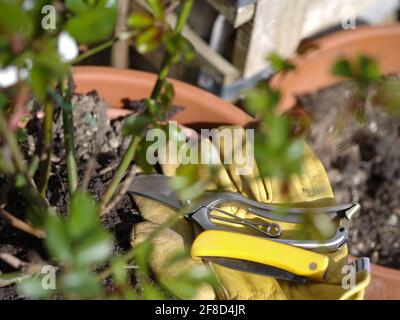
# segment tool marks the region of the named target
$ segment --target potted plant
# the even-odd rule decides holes
[[[333,186],[337,192],[347,186],[342,180],[350,181],[358,172],[369,177],[364,183],[371,183],[380,174],[369,172],[367,168],[348,171],[343,167],[332,164],[336,161],[348,161],[353,168],[369,167],[376,160],[375,155],[361,159],[365,165],[345,154],[346,147],[334,147],[329,151],[334,135],[338,141],[332,143],[346,143],[348,151],[353,145],[363,153],[368,139],[364,134],[360,142],[353,138],[361,132],[372,132],[368,127],[373,122],[378,124],[378,131],[383,132],[381,137],[373,140],[371,145],[381,150],[385,157],[389,157],[388,151],[393,147],[389,134],[380,121],[384,118],[396,124],[400,104],[398,99],[388,100],[387,86],[394,86],[389,96],[397,97],[399,85],[395,75],[400,73],[400,61],[397,56],[400,37],[400,24],[377,26],[361,26],[354,30],[340,31],[304,42],[295,57],[286,62],[287,69],[272,78],[271,85],[282,89],[282,111],[293,108],[305,110],[314,117],[313,128],[314,141],[320,139],[313,144],[316,149],[321,148],[321,154],[330,154],[324,163],[331,172],[338,170],[341,174],[338,182]],[[366,297],[372,299],[395,299],[399,297],[400,270],[374,265],[372,265],[372,281],[366,293]],[[357,226],[353,228],[366,228],[366,236],[371,238],[370,228],[384,228],[383,224],[377,223],[377,227]],[[371,225],[379,213],[373,213],[374,208],[365,208],[366,214],[371,217]],[[365,201],[366,190],[361,191],[362,187],[358,186],[360,200]],[[382,177],[383,181],[396,180],[395,176]],[[360,117],[361,123],[345,119]],[[353,140],[345,140],[346,135],[351,136]],[[356,85],[342,82],[350,80]],[[383,202],[381,206],[390,213]],[[333,181],[336,176],[334,172],[331,176]],[[385,148],[385,140],[389,144]],[[365,112],[369,113],[365,118]],[[331,130],[332,134],[326,134]],[[301,98],[308,95],[308,98]]]

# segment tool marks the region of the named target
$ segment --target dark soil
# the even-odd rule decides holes
[[[350,83],[343,83],[338,85],[304,97],[300,98],[301,105],[311,114],[314,120],[310,134],[310,139],[315,150],[324,163],[334,190],[335,196],[338,203],[355,201],[360,203],[363,209],[360,215],[354,218],[351,228],[350,239],[350,253],[356,256],[369,256],[372,262],[389,267],[400,269],[400,119],[389,114],[374,102],[374,89],[370,90],[365,106],[367,119],[362,123],[356,120],[349,108],[353,100],[354,86]]]
[[[93,92],[87,95],[77,95],[73,97],[76,154],[81,180],[86,169],[88,160],[93,156],[97,161],[88,188],[97,201],[103,193],[110,180],[129,141],[121,136],[122,119],[109,121],[106,114],[107,104],[97,96],[97,93]],[[54,139],[51,175],[49,181],[47,197],[52,206],[56,207],[59,213],[65,214],[67,210],[68,196],[68,187],[63,142],[62,117],[59,108],[55,113]],[[133,200],[126,194],[118,205],[104,217],[103,222],[106,228],[115,235],[115,254],[121,254],[130,248],[129,237],[132,225],[140,219]],[[12,227],[0,218],[0,252],[7,252],[25,261],[29,261],[34,253],[46,259],[46,253],[41,241]],[[32,157],[35,152],[41,125],[42,119],[35,117],[27,123],[27,137],[22,146],[27,158]],[[16,299],[23,298],[18,293],[15,286],[0,288],[0,299]],[[19,217],[24,210],[22,206],[18,201],[10,202],[7,209]],[[15,272],[12,268],[0,260],[0,273]],[[140,112],[144,106],[138,102],[127,103],[133,111]],[[5,181],[0,181],[0,188],[4,189]],[[11,191],[7,196],[12,198],[16,196]]]

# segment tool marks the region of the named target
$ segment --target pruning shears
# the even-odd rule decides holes
[[[204,230],[194,241],[191,251],[192,256],[243,271],[272,276],[280,279],[304,282],[307,279],[322,280],[327,270],[329,259],[321,253],[337,251],[345,244],[348,239],[349,228],[351,219],[360,209],[360,204],[354,203],[328,207],[312,208],[300,208],[271,205],[249,199],[238,193],[230,192],[207,192],[198,200],[185,204],[181,202],[176,192],[171,187],[171,178],[163,175],[154,174],[150,175],[138,175],[128,189],[128,193],[154,200],[174,210],[183,210],[186,218],[197,223]],[[305,213],[323,213],[331,220],[338,221],[338,227],[333,237],[326,240],[309,240],[287,239],[282,238],[282,230],[279,223],[286,223],[303,224]],[[235,207],[243,209],[250,214],[263,219],[261,223],[240,217],[223,209],[225,207]],[[256,230],[257,236],[242,233],[236,229],[229,228],[225,223],[239,225]],[[214,221],[225,222],[224,226]]]

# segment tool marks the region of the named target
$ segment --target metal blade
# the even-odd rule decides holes
[[[151,199],[171,208],[177,210],[181,209],[183,206],[178,197],[175,191],[171,188],[170,183],[171,179],[170,177],[158,174],[152,174],[150,175],[139,175],[135,177],[128,190],[128,194],[129,193]]]
[[[274,267],[266,265],[251,261],[236,259],[227,258],[219,257],[202,257],[204,260],[221,265],[225,267],[245,272],[250,273],[267,276],[275,278],[282,280],[299,282],[300,283],[307,283],[307,278],[300,276],[294,274],[288,271]]]

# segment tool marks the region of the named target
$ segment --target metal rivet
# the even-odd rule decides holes
[[[315,270],[317,268],[317,264],[313,262],[309,264],[309,269],[311,270]]]

